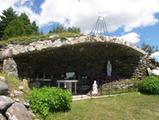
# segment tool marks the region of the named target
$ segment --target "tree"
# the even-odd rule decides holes
[[[10,22],[6,28],[4,32],[3,38],[6,39],[10,38],[11,37],[15,37],[23,35],[25,35],[25,27],[23,26],[25,26],[21,19],[20,18],[16,18],[16,19]]]
[[[80,33],[80,28],[74,27],[70,27],[67,29],[65,29],[63,25],[58,25],[58,26],[48,33],[58,33],[67,32],[76,33]]]
[[[28,35],[34,34],[38,34],[38,25],[37,27],[35,20],[32,24],[30,21],[29,17],[24,13],[22,13],[19,17],[23,23],[24,24],[25,34]]]
[[[150,54],[158,50],[158,48],[150,45],[144,42],[143,44],[142,42],[141,49],[143,50],[149,54]]]
[[[76,33],[80,33],[80,28],[74,27],[69,27],[67,31],[69,32]]]
[[[25,36],[34,34],[38,34],[38,28],[35,22],[31,23],[29,17],[24,13],[23,13],[15,19],[10,22],[6,28],[4,32],[4,34],[3,38],[6,39],[10,38],[11,37],[24,36],[25,34]]]
[[[13,9],[14,8],[9,7],[11,8],[7,8],[9,9],[3,11],[1,16],[0,17],[0,38],[1,40],[4,34],[4,32],[9,23],[13,20],[17,18],[17,14],[16,13]]]
[[[52,33],[59,33],[66,32],[65,27],[64,29],[63,25],[59,25],[51,31],[49,32]]]
[[[32,34],[39,34],[38,30],[38,26],[37,26],[35,21],[33,21],[32,26]]]

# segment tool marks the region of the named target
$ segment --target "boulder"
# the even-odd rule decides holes
[[[22,104],[17,102],[15,102],[15,103],[11,105],[8,109],[6,113],[7,118],[10,120],[32,120],[31,114],[27,111],[26,107]]]
[[[19,97],[24,93],[21,91],[15,90],[11,92],[12,95],[11,96],[15,97]]]
[[[152,75],[159,76],[159,68],[157,66],[156,68],[151,70],[150,68],[147,68],[148,75]]]
[[[14,55],[13,54],[12,48],[9,48],[5,50],[2,52],[2,58],[7,59],[5,58],[10,58]]]
[[[6,119],[1,113],[0,116],[0,120],[6,120]]]
[[[0,79],[0,95],[7,95],[8,93],[8,85],[5,81],[1,81]]]
[[[17,77],[18,75],[17,65],[13,58],[8,58],[4,60],[3,63],[3,72],[9,74],[7,75],[11,75]]]
[[[0,96],[0,111],[4,111],[11,105],[13,104],[11,103],[15,102],[10,98],[6,96]]]

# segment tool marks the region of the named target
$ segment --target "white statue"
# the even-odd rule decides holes
[[[98,86],[96,81],[94,81],[92,88],[93,88],[92,91],[92,95],[97,95],[98,93]]]
[[[109,60],[108,59],[107,68],[107,76],[111,76],[112,70],[112,66]]]

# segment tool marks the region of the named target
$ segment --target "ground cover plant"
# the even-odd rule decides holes
[[[147,94],[159,94],[159,77],[155,76],[148,76],[150,77],[146,77],[143,81],[140,82],[138,86],[138,90],[142,93]]]
[[[47,116],[49,112],[56,112],[63,111],[63,112],[67,111],[71,109],[71,105],[70,104],[72,100],[71,95],[69,91],[58,88],[50,87],[45,87],[43,88],[33,88],[30,93],[29,95],[29,99],[31,107],[34,113],[38,113],[39,114],[43,117],[46,117]]]

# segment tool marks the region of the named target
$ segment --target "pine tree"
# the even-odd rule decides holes
[[[69,32],[76,33],[80,33],[80,28],[74,27],[69,27],[67,31]]]
[[[38,26],[37,26],[35,21],[31,23],[29,17],[24,13],[23,13],[19,16],[21,20],[22,20],[24,24],[25,34],[28,35],[34,34],[38,34]]]
[[[29,17],[24,13],[23,13],[18,17],[22,20],[20,21],[23,22],[24,26],[23,26],[25,30],[25,34],[27,35],[31,35],[32,33],[32,29]]]
[[[3,11],[1,16],[0,17],[0,38],[1,40],[4,34],[4,32],[9,23],[13,20],[17,18],[17,14],[16,13],[13,9],[14,8],[8,8],[8,9]]]
[[[25,27],[23,26],[25,26],[23,21],[19,18],[16,18],[16,19],[10,22],[6,28],[4,32],[3,38],[6,39],[10,38],[11,37],[15,37],[25,35]]]
[[[35,22],[31,23],[29,17],[24,13],[23,13],[15,19],[13,20],[9,23],[4,31],[4,33],[3,38],[6,39],[13,37],[21,36],[25,36],[34,34],[38,34],[38,28]]]
[[[32,24],[32,34],[39,34],[38,30],[38,26],[37,26],[35,21],[33,21]]]

